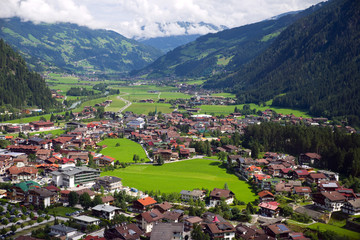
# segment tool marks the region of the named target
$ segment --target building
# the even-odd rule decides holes
[[[147,198],[142,198],[137,200],[133,202],[132,210],[135,212],[142,212],[147,210],[153,208],[157,201],[150,197],[145,197]]]
[[[301,153],[299,157],[299,164],[302,165],[306,165],[313,166],[317,167],[321,165],[321,156],[319,154],[315,153]]]
[[[103,204],[101,204],[92,208],[93,215],[98,217],[110,220],[112,220],[115,216],[117,214],[120,212],[120,208]]]
[[[214,188],[212,192],[211,190],[210,197],[210,204],[208,204],[212,207],[214,207],[219,204],[223,198],[224,200],[227,204],[232,204],[234,199],[234,193],[229,190],[223,189]]]
[[[184,219],[184,230],[187,232],[192,231],[195,224],[200,224],[203,220],[203,219],[197,216],[190,216],[192,217],[188,217]]]
[[[344,196],[340,193],[336,191],[332,191],[328,192],[324,191],[312,194],[312,198],[314,202],[315,206],[317,206],[327,210],[331,212],[336,211],[338,211],[342,210],[341,208],[345,202],[346,198],[345,196]]]
[[[286,225],[282,224],[273,224],[271,225],[267,225],[269,226],[265,227],[265,231],[268,235],[277,239],[287,239],[289,238],[289,234],[292,232]]]
[[[116,225],[113,227],[105,230],[104,235],[105,239],[111,239],[130,240],[139,240],[143,233],[139,227],[135,224],[133,223],[127,224],[129,223],[123,223],[121,224]]]
[[[257,194],[259,195],[260,201],[265,202],[269,202],[274,201],[274,195],[270,192],[266,190],[262,191]]]
[[[346,213],[350,215],[360,215],[360,198],[357,198],[353,200],[347,200],[349,201],[345,202],[341,208],[342,212]]]
[[[10,200],[18,202],[25,202],[28,192],[31,189],[41,188],[41,186],[37,183],[33,181],[27,181],[19,183],[11,187],[9,194],[7,196]]]
[[[297,196],[302,196],[306,198],[309,198],[311,193],[312,192],[310,187],[303,186],[301,187],[294,187],[293,192],[293,193],[299,195]]]
[[[152,209],[151,211],[147,211],[142,213],[136,217],[140,224],[142,230],[146,233],[151,232],[154,226],[155,225],[162,221],[162,220],[164,216],[161,212],[156,209]]]
[[[100,170],[86,167],[65,167],[51,173],[52,177],[52,181],[56,186],[61,187],[74,187],[81,184],[90,184],[95,183],[95,181],[100,175]]]
[[[130,121],[126,124],[128,128],[135,129],[139,128],[140,129],[144,128],[145,122],[143,118],[140,117],[134,120]]]
[[[207,232],[210,236],[211,239],[224,239],[231,240],[235,238],[235,234],[236,230],[233,225],[228,222],[220,222],[214,221],[216,222],[208,223],[205,226],[205,232]]]
[[[95,218],[84,215],[79,215],[81,216],[76,216],[72,218],[79,224],[85,227],[89,226],[90,225],[99,225],[100,223],[100,219]]]
[[[182,223],[160,223],[154,226],[150,236],[150,240],[180,240],[184,239],[184,224]]]
[[[33,167],[21,167],[13,166],[8,169],[8,170],[10,177],[12,181],[20,181],[35,180],[37,177],[38,173],[38,169]]]
[[[182,200],[189,201],[191,198],[193,201],[202,200],[205,196],[205,195],[204,191],[200,190],[194,190],[190,191],[186,190],[183,190],[179,193],[181,194],[181,198]]]
[[[55,192],[50,191],[44,188],[34,188],[36,189],[31,189],[29,190],[27,195],[26,202],[32,205],[44,208],[48,207],[58,202],[58,194]]]
[[[94,159],[97,165],[102,166],[107,166],[111,165],[113,166],[115,162],[115,158],[113,158],[109,156],[104,156],[104,155],[100,157],[98,157]]]
[[[96,189],[100,189],[102,185],[103,189],[109,192],[120,191],[122,188],[122,184],[121,180],[123,179],[113,176],[102,176],[104,177],[99,177],[96,179],[96,183],[95,187]]]
[[[262,202],[258,205],[259,207],[259,214],[263,216],[270,217],[278,217],[279,215],[279,211],[280,211],[279,207],[279,203],[275,202]]]

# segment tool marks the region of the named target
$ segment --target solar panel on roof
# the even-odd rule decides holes
[[[290,230],[284,225],[278,225],[279,229],[284,232]]]
[[[134,230],[130,229],[129,230],[129,234],[132,235],[136,234],[136,232]]]
[[[151,211],[150,216],[153,218],[157,217],[157,214],[156,214],[152,212]]]

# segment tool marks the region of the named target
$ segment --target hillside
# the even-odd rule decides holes
[[[355,119],[359,120],[360,112],[360,86],[359,82],[360,74],[360,1],[344,0],[334,0],[329,2],[317,12],[298,21],[281,33],[274,43],[265,52],[243,68],[217,79],[213,79],[206,84],[207,87],[226,87],[233,89],[237,94],[238,99],[242,102],[253,102],[266,101],[275,97],[272,105],[284,107],[308,109],[310,114],[329,117],[336,116],[347,116],[354,119],[351,115],[356,115]]]
[[[195,40],[202,35],[180,35],[178,36],[159,37],[140,40],[138,40],[138,41],[144,44],[155,47],[155,48],[159,49],[164,53],[166,53],[182,45],[184,45]]]
[[[102,30],[94,30],[76,25],[67,23],[47,24],[35,24],[31,22],[23,22],[16,18],[9,19],[0,19],[0,38],[2,38],[14,48],[20,51],[32,68],[39,71],[49,69],[50,66],[71,72],[83,73],[96,72],[102,72],[106,71],[108,73],[129,71],[141,68],[152,62],[157,58],[162,55],[161,51],[152,47],[139,43],[134,40],[128,39],[119,34],[112,31]]]
[[[55,101],[52,99],[50,90],[46,85],[44,80],[39,74],[29,71],[25,62],[18,53],[14,52],[10,46],[5,43],[1,38],[0,41],[0,106],[9,105],[13,107],[34,106],[41,108],[48,108],[55,104]]]
[[[303,16],[313,12],[313,7],[311,9],[297,13],[291,13],[281,17],[223,31],[213,34],[209,34],[199,37],[194,41],[183,46],[178,47],[158,59],[153,63],[143,69],[133,74],[142,75],[148,74],[148,78],[152,78],[170,76],[202,77],[220,73],[225,70],[228,71],[239,67],[243,64],[249,61],[259,54],[270,45],[279,34],[289,25]]]

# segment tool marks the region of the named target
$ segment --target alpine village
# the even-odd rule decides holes
[[[207,34],[167,50],[125,37],[113,31],[89,28],[69,23],[35,23],[15,18],[0,18],[0,238],[22,240],[79,240],[134,240],[138,239],[167,240],[314,239],[360,239],[360,0],[328,0],[301,11],[283,14],[275,18]]]

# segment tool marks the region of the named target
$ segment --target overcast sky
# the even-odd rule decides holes
[[[113,30],[127,37],[151,37],[162,36],[165,34],[158,30],[155,23],[174,23],[178,21],[194,22],[195,23],[201,22],[210,23],[218,26],[223,25],[231,28],[263,20],[282,13],[292,11],[304,9],[321,1],[317,0],[225,0],[221,1],[217,0],[0,0],[0,18],[19,17],[24,21],[45,22],[51,23],[60,22],[69,22],[93,28],[103,28]],[[167,24],[166,29],[168,35],[180,35],[185,31],[175,24]],[[210,31],[206,28],[197,27],[189,31],[192,33],[204,34]],[[142,26],[146,27],[142,31]]]

